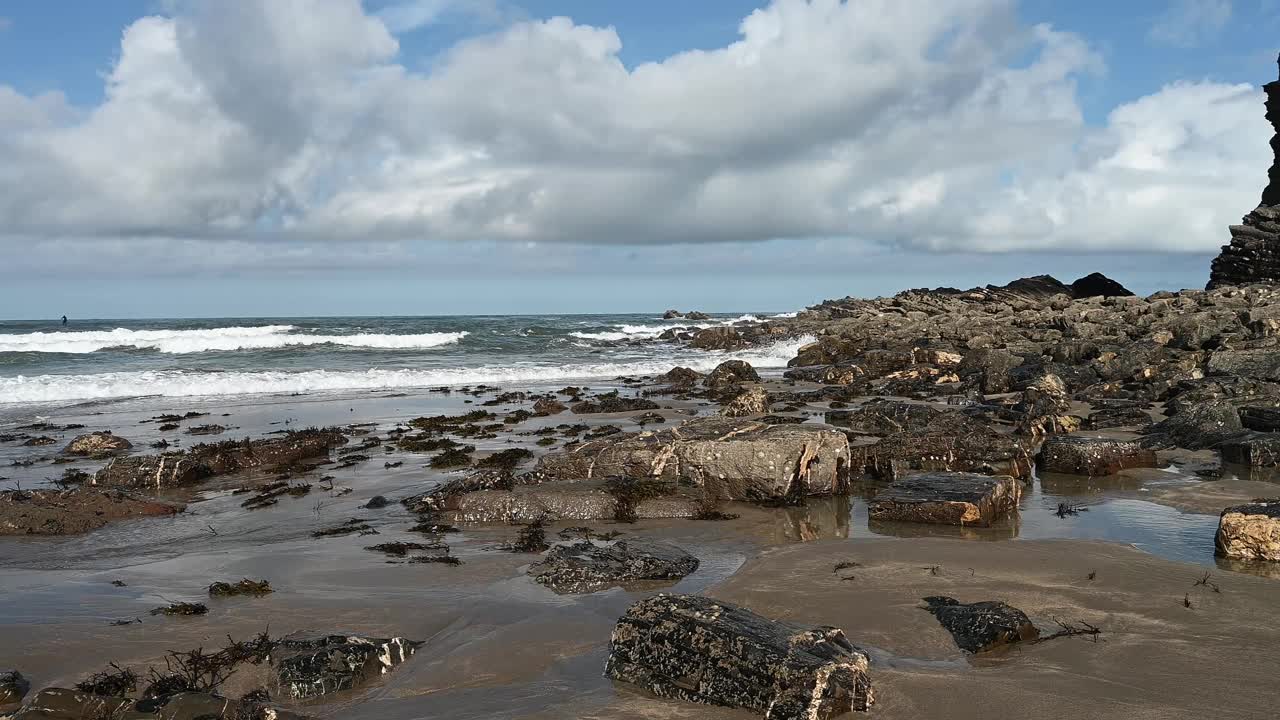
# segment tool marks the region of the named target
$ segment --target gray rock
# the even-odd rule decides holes
[[[980,653],[1002,645],[1037,639],[1039,633],[1025,613],[1002,602],[992,601],[963,604],[950,597],[935,596],[924,598],[927,608],[951,634],[960,648],[970,653]]]
[[[730,360],[721,363],[715,368],[703,379],[703,383],[707,388],[716,389],[721,389],[746,382],[758,382],[761,378],[749,363],[739,360]]]
[[[987,527],[1003,516],[1016,512],[1021,493],[1021,483],[1010,476],[990,476],[967,473],[940,472],[909,476],[897,480],[886,489],[879,492],[869,504],[869,516],[871,520],[911,522]]]
[[[1252,432],[1221,442],[1217,446],[1224,462],[1255,467],[1273,467],[1280,466],[1280,436],[1273,433]]]
[[[285,696],[295,699],[313,698],[337,691],[351,689],[390,671],[410,658],[422,643],[407,640],[403,638],[377,639],[354,635],[315,635],[295,634],[282,639],[273,657],[280,689]]]
[[[0,671],[0,707],[17,704],[25,697],[30,688],[30,684],[22,674],[14,669],[7,671]]]
[[[101,696],[63,688],[49,688],[39,692],[11,717],[15,720],[82,720],[102,718],[115,718],[126,712],[133,702],[127,699]]]
[[[542,560],[530,566],[528,573],[537,582],[560,594],[580,594],[596,592],[612,586],[630,586],[643,581],[674,582],[695,571],[699,565],[698,559],[673,544],[640,538],[633,538],[606,545],[586,541],[553,547]]]
[[[1037,457],[1037,468],[1042,471],[1077,475],[1096,476],[1113,475],[1124,469],[1159,467],[1155,452],[1137,442],[1094,437],[1072,436],[1052,436],[1044,442]]]
[[[868,656],[849,642],[841,630],[831,627],[808,628],[772,621],[743,608],[699,596],[662,594],[639,601],[630,607],[614,628],[605,674],[612,679],[638,686],[660,696],[691,702],[752,710],[771,720],[827,720],[849,712],[868,710],[873,701]]]
[[[762,387],[751,387],[736,395],[721,407],[720,414],[725,417],[744,417],[756,415],[763,415],[768,413],[770,404],[770,396]]]

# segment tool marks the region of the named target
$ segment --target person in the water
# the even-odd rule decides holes
[[[61,319],[61,323],[64,327],[65,326],[69,323],[68,322],[67,316],[63,315]]]

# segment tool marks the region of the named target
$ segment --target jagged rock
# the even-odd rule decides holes
[[[281,466],[315,457],[327,457],[331,447],[346,443],[346,438],[340,432],[325,430],[305,430],[289,433],[283,436],[253,441],[233,441],[195,446],[185,451],[155,455],[118,457],[93,476],[92,484],[97,485],[159,489],[191,484],[210,477],[252,468]]]
[[[559,414],[567,409],[566,405],[553,398],[541,398],[534,403],[533,407],[533,411],[538,414],[551,415]]]
[[[770,395],[762,387],[751,387],[736,395],[721,407],[719,414],[725,417],[743,417],[768,414],[770,402]]]
[[[760,377],[753,367],[747,362],[739,360],[729,360],[720,364],[709,373],[703,380],[704,386],[711,389],[721,389],[746,382],[760,382]]]
[[[702,374],[689,368],[678,366],[663,374],[657,376],[656,381],[680,387],[692,386],[702,379]]]
[[[1250,432],[1218,443],[1216,447],[1220,451],[1223,462],[1256,467],[1273,467],[1280,466],[1280,435],[1264,432]]]
[[[698,311],[691,311],[685,314],[685,319],[692,321],[705,321],[710,320],[710,316],[704,312]]]
[[[1207,400],[1195,404],[1183,403],[1177,406],[1176,412],[1166,419],[1149,427],[1146,431],[1148,444],[1185,448],[1195,450],[1211,447],[1240,435],[1244,429],[1235,402],[1228,400]]]
[[[1133,296],[1134,294],[1119,283],[1098,272],[1094,272],[1075,281],[1070,286],[1071,294],[1077,299],[1094,297]]]
[[[1099,430],[1117,428],[1144,428],[1154,423],[1151,416],[1144,408],[1137,406],[1114,406],[1095,409],[1088,417],[1084,425],[1085,430]]]
[[[868,655],[849,643],[841,630],[830,627],[807,628],[772,621],[734,605],[698,596],[662,594],[633,603],[614,628],[605,675],[639,687],[660,696],[698,703],[751,710],[771,720],[826,720],[849,712],[868,710],[873,701]]]
[[[825,385],[848,386],[862,382],[866,377],[866,373],[861,367],[854,365],[845,366],[841,365],[825,369],[818,378],[818,382]]]
[[[573,404],[570,409],[575,414],[593,414],[630,412],[659,409],[659,404],[645,398],[634,398],[620,396],[616,391],[599,395],[591,399]]]
[[[63,452],[67,454],[93,456],[103,456],[125,451],[132,449],[132,443],[126,439],[105,431],[87,434],[76,437],[67,445]]]
[[[683,317],[683,313],[674,309],[670,309],[665,311],[663,315],[663,319],[674,319]]]
[[[1007,476],[990,476],[967,473],[939,472],[910,476],[897,480],[886,489],[878,493],[869,504],[869,516],[872,520],[914,522],[987,527],[1006,514],[1016,512],[1021,493],[1021,485],[1015,478]]]
[[[411,657],[422,643],[407,640],[403,638],[377,639],[353,635],[317,635],[295,634],[282,639],[273,655],[279,687],[285,696],[294,699],[309,699],[337,691],[351,689],[388,672]]]
[[[849,447],[846,435],[828,426],[815,424],[769,425],[761,422],[716,418],[691,420],[679,426],[658,431],[616,435],[579,444],[567,450],[542,456],[538,468],[548,478],[573,481],[614,477],[656,479],[685,482],[703,488],[710,500],[776,501],[793,500],[809,495],[841,494],[846,490]]]
[[[450,499],[470,493],[491,490],[510,490],[517,485],[526,482],[523,477],[519,479],[512,473],[500,470],[480,470],[469,474],[461,478],[450,480],[425,493],[409,497],[401,501],[410,511],[417,513],[436,512],[447,508]],[[531,483],[536,483],[537,476],[527,479]]]
[[[983,394],[1001,394],[1011,391],[1011,371],[1023,364],[1024,359],[1006,350],[1000,349],[981,349],[971,351],[965,355],[958,368],[958,373],[962,379],[974,376]]]
[[[553,547],[542,560],[530,566],[527,572],[537,582],[560,594],[580,594],[596,592],[612,586],[631,585],[643,581],[676,581],[695,571],[699,565],[698,559],[673,544],[639,538],[633,538],[606,545],[586,541]]]
[[[1210,374],[1223,375],[1232,375],[1270,381],[1280,381],[1280,352],[1270,349],[1234,350],[1221,350],[1211,354],[1206,368]]]
[[[1056,375],[1049,373],[1041,376],[1026,389],[1020,402],[1014,406],[1014,411],[1023,415],[1015,430],[1021,434],[1037,437],[1048,434],[1073,432],[1080,427],[1080,420],[1070,415],[1070,397],[1064,382]]]
[[[1044,442],[1037,457],[1037,466],[1040,471],[1089,476],[1102,476],[1113,475],[1124,469],[1139,468],[1153,468],[1159,466],[1155,452],[1134,441],[1074,436],[1053,436]]]
[[[1275,432],[1280,431],[1280,408],[1247,406],[1239,408],[1238,412],[1242,424],[1246,429],[1264,432]]]
[[[878,479],[893,480],[911,472],[960,471],[1025,478],[1030,476],[1032,463],[1030,450],[1017,438],[1000,432],[980,421],[955,411],[944,412],[914,404],[906,415],[894,415],[885,419],[885,423],[909,417],[900,430],[893,430],[882,424],[884,437],[874,444],[855,444],[850,447],[850,473],[867,473]],[[858,422],[881,422],[865,419]]]
[[[700,330],[694,334],[689,344],[693,347],[705,350],[734,350],[744,346],[745,342],[741,334],[734,327],[720,326]]]
[[[825,412],[825,418],[830,424],[848,428],[855,433],[883,436],[901,432],[917,433],[926,431],[930,424],[938,420],[945,413],[929,405],[877,399],[868,402],[862,406],[851,410],[833,410]]]
[[[30,684],[22,674],[14,669],[7,671],[0,671],[0,708],[20,703],[30,689]]]
[[[1280,561],[1280,499],[1256,501],[1252,503],[1228,508],[1222,512],[1215,540],[1216,553],[1221,556],[1255,560]]]
[[[1002,645],[1033,640],[1039,637],[1039,632],[1023,612],[1000,601],[987,601],[968,604],[963,604],[952,598],[943,596],[924,597],[928,609],[952,636],[960,648],[971,653],[981,653]]]

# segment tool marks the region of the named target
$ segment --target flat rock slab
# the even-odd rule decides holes
[[[699,567],[699,560],[679,547],[668,543],[640,538],[634,538],[607,545],[585,541],[553,547],[542,560],[530,566],[528,573],[537,582],[560,594],[580,594],[596,592],[614,586],[631,586],[643,582],[675,582],[693,572]]]
[[[1077,475],[1098,476],[1113,475],[1124,469],[1139,468],[1152,468],[1160,466],[1155,452],[1134,441],[1072,436],[1052,436],[1044,442],[1036,459],[1039,470],[1043,471]]]
[[[1256,432],[1245,434],[1216,445],[1224,462],[1255,467],[1274,467],[1280,465],[1280,435]]]
[[[330,448],[347,442],[346,437],[336,431],[318,430],[303,430],[278,437],[252,441],[234,441],[195,446],[183,452],[117,458],[93,476],[92,484],[106,486],[160,489],[192,484],[210,477],[258,467],[280,466],[306,459],[328,456]]]
[[[908,476],[897,481],[881,492],[869,503],[869,517],[874,520],[912,522],[987,527],[1004,515],[1016,512],[1021,493],[1021,483],[1013,477],[943,472]]]
[[[1280,499],[1272,499],[1227,508],[1222,512],[1215,540],[1216,553],[1221,556],[1255,560],[1280,561]]]
[[[700,596],[659,594],[633,604],[615,626],[605,673],[610,678],[643,688],[657,695],[691,702],[752,710],[772,720],[825,720],[853,711],[866,711],[873,702],[868,656],[850,643],[840,629],[829,627],[802,627],[770,620],[748,610]]]
[[[296,634],[282,639],[272,659],[276,666],[279,686],[282,695],[295,699],[306,699],[353,688],[379,677],[407,660],[421,644],[401,638],[379,639],[353,635],[310,635]]]
[[[766,423],[722,418],[691,420],[677,427],[659,431],[618,435],[580,444],[567,451],[546,455],[540,461],[539,470],[549,477],[570,482],[606,477],[651,478],[691,484],[703,488],[709,500],[779,501],[811,495],[843,494],[847,490],[848,440],[843,433],[826,425],[808,424],[771,425]]]
[[[618,498],[602,489],[549,484],[540,486],[518,487],[508,490],[485,490],[453,495],[443,505],[441,518],[451,523],[527,523],[539,520],[613,520],[619,518],[621,511]],[[640,499],[629,505],[636,519],[677,518],[691,518],[697,515],[701,506],[699,500],[677,496]]]
[[[889,407],[881,404],[877,413],[847,416],[852,428],[874,430],[884,434],[875,444],[857,445],[851,448],[851,472],[868,474],[877,479],[892,480],[916,472],[973,472],[1022,478],[1029,477],[1032,465],[1031,454],[1021,440],[998,431],[980,420],[968,417],[956,411],[916,410],[915,406],[900,412],[885,412]],[[901,424],[902,430],[893,430],[894,423]]]
[[[1000,601],[987,601],[968,604],[963,604],[952,598],[941,596],[923,598],[927,608],[953,637],[960,648],[971,653],[981,653],[1003,645],[1037,639],[1040,633],[1023,612]]]
[[[119,490],[83,488],[75,490],[61,491],[52,490],[6,491],[0,492],[0,535],[68,535],[89,532],[115,520],[172,515],[183,511],[184,505],[141,497]]]

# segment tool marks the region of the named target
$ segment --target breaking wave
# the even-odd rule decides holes
[[[20,352],[84,354],[112,348],[132,348],[172,354],[186,354],[216,351],[258,350],[299,346],[326,345],[387,349],[423,349],[456,343],[469,333],[462,332],[410,334],[403,335],[385,334],[320,335],[294,332],[296,328],[290,325],[268,325],[252,327],[232,327],[191,330],[132,330],[121,328],[108,331],[59,332],[0,335],[0,352]]]
[[[214,372],[171,370],[117,372],[82,375],[47,375],[0,378],[0,401],[8,403],[55,402],[153,396],[181,397],[246,395],[419,388],[452,385],[512,383],[535,384],[567,380],[615,377],[621,375],[651,375],[665,372],[677,364],[706,372],[727,359],[742,359],[759,368],[783,368],[802,346],[815,340],[809,335],[760,348],[737,352],[703,352],[645,361],[595,364],[478,366],[473,368],[332,370],[278,371],[232,371]]]

